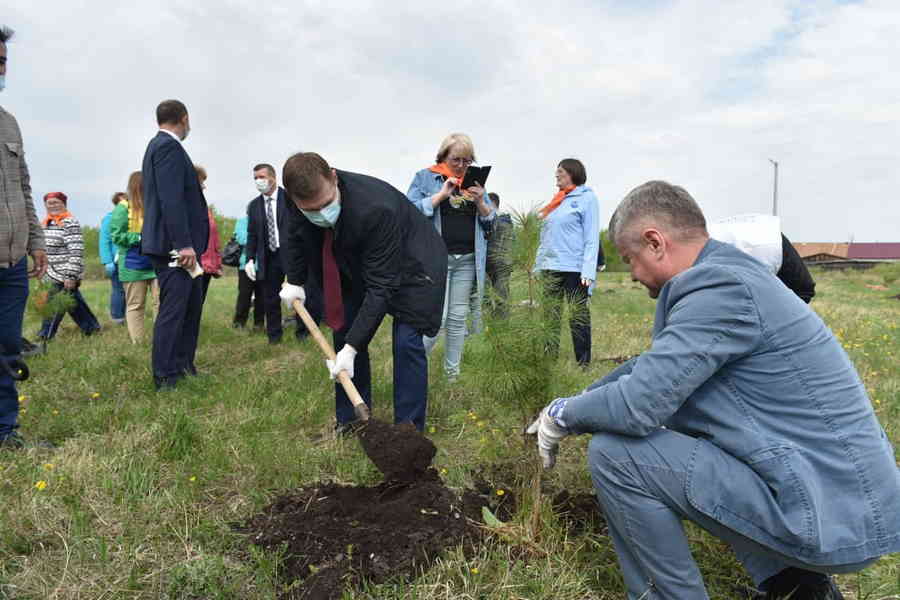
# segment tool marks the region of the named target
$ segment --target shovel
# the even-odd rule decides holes
[[[385,476],[386,480],[392,480],[408,482],[421,478],[430,465],[437,449],[432,442],[419,433],[411,423],[396,425],[389,425],[376,419],[371,419],[369,410],[346,371],[340,371],[338,378],[354,407],[355,414],[363,426],[355,429],[365,452],[369,458]],[[299,300],[294,300],[292,306],[328,359],[335,360],[335,352],[305,308]]]
[[[292,306],[305,325],[312,336],[328,359],[334,361],[336,357],[335,351],[325,337],[302,303],[298,300],[294,300]],[[368,407],[363,400],[347,372],[342,370],[338,374],[337,378],[353,405],[356,416],[360,421],[369,421],[370,413]]]

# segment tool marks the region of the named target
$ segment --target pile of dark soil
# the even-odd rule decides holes
[[[519,505],[514,490],[526,487],[514,464],[496,465],[473,472],[474,488],[464,490],[461,496],[446,487],[430,464],[436,450],[432,442],[414,430],[372,421],[356,431],[367,454],[385,476],[384,483],[371,487],[321,483],[288,492],[235,529],[246,534],[249,544],[281,554],[280,575],[285,583],[282,599],[339,599],[346,588],[359,586],[363,581],[377,583],[400,577],[413,578],[428,568],[445,549],[460,546],[469,551],[482,540],[482,507],[488,507],[502,522],[512,519]],[[564,491],[553,496],[553,507],[573,533],[603,530],[603,520],[593,495],[585,493],[574,494]]]
[[[362,580],[379,582],[400,576],[413,577],[429,566],[444,549],[476,541],[481,530],[465,516],[478,514],[486,502],[478,497],[467,498],[468,506],[443,484],[433,469],[429,469],[420,480],[410,483],[386,482],[374,487],[341,486],[333,483],[299,489],[281,497],[239,529],[249,534],[250,543],[266,549],[283,551],[282,574],[291,585],[283,597],[292,598],[325,599],[339,598],[346,587],[359,585]]]

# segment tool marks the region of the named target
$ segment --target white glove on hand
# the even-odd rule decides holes
[[[251,259],[247,261],[245,265],[244,270],[246,274],[251,281],[256,281],[256,274],[255,261]]]
[[[556,399],[541,411],[540,415],[525,431],[529,434],[538,434],[538,449],[545,469],[552,469],[555,465],[560,441],[570,433],[565,427],[559,425],[556,417],[561,417],[566,401],[565,399]]]
[[[330,379],[335,380],[341,371],[346,371],[351,380],[354,375],[354,363],[357,352],[352,346],[346,343],[337,354],[335,360],[326,359],[326,364],[330,375]]]
[[[293,311],[293,300],[299,300],[303,305],[305,302],[305,292],[303,287],[287,283],[284,283],[279,294],[282,301],[286,308]]]

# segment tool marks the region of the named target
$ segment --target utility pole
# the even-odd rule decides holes
[[[777,216],[778,214],[778,162],[772,159],[769,159],[774,167],[774,176],[773,199],[773,206],[772,211],[773,216]]]

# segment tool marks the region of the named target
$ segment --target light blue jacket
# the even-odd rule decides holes
[[[248,216],[245,215],[236,221],[234,235],[237,242],[244,248],[246,248],[248,232]],[[247,258],[245,250],[242,250],[239,262],[239,268],[243,270],[246,264]]]
[[[407,197],[424,215],[430,219],[439,233],[441,232],[441,218],[440,211],[436,210],[431,201],[431,197],[442,189],[444,178],[439,174],[423,169],[416,173],[407,193]],[[483,297],[486,267],[487,247],[487,240],[485,236],[485,228],[490,228],[496,215],[496,209],[487,197],[487,191],[485,191],[485,201],[491,205],[491,213],[485,217],[478,215],[475,221],[475,252],[477,287],[479,303]]]
[[[103,217],[101,223],[99,241],[99,250],[100,260],[103,265],[115,262],[117,247],[112,241],[109,234],[109,228],[112,212],[112,210]]]
[[[543,222],[540,242],[536,258],[534,272],[544,270],[566,272],[579,272],[582,278],[595,281],[597,277],[597,260],[599,244],[599,202],[592,189],[583,185],[569,192],[561,203]]]
[[[592,385],[584,394],[568,399],[563,418],[570,430],[580,433],[609,431],[641,438],[663,426],[696,438],[696,447],[713,444],[721,450],[696,452],[690,465],[685,492],[694,508],[737,532],[783,554],[817,566],[849,564],[900,551],[900,474],[890,441],[878,421],[861,380],[843,348],[817,314],[770,273],[763,264],[730,245],[710,239],[693,266],[665,283],[658,298],[651,348]],[[744,462],[759,479],[731,478],[733,459]]]

